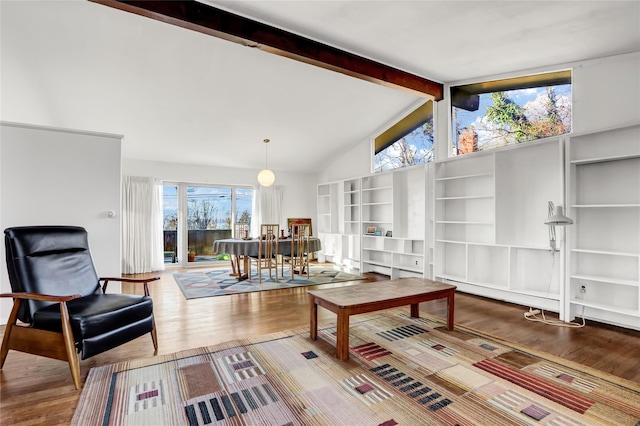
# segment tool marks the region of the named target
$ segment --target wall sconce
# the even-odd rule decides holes
[[[270,170],[268,168],[267,145],[270,141],[269,139],[264,139],[265,147],[265,168],[259,172],[257,178],[260,185],[267,187],[272,185],[275,181],[275,174]]]

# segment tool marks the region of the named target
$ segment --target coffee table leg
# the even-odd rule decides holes
[[[410,307],[410,316],[416,318],[420,317],[419,316],[419,304],[411,304]]]
[[[337,358],[342,361],[345,361],[349,359],[349,310],[345,309],[338,309],[337,316],[337,331],[336,338]]]
[[[448,304],[447,311],[447,329],[449,330],[453,330],[454,326],[454,309],[455,295],[455,291],[452,290],[447,297]]]
[[[316,299],[314,296],[310,296],[310,337],[313,341],[317,339],[317,308]]]

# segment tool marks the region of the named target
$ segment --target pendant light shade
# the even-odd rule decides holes
[[[267,187],[272,185],[275,181],[275,175],[272,170],[266,169],[264,169],[259,172],[258,177],[258,182],[263,186]]]
[[[265,168],[259,172],[257,178],[260,185],[267,187],[272,185],[275,181],[275,174],[268,167],[267,148],[267,144],[271,141],[268,139],[264,139],[265,147]]]

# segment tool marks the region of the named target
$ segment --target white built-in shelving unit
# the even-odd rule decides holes
[[[361,188],[361,178],[355,178],[346,180],[342,182],[343,194],[343,231],[341,235],[342,243],[341,245],[342,249],[342,264],[349,268],[360,269],[361,247],[361,199],[362,195]]]
[[[562,155],[563,145],[561,138],[553,138],[515,147],[508,147],[451,158],[435,164],[434,194],[435,214],[434,276],[436,280],[453,283],[462,291],[547,309],[561,310],[559,279],[561,275],[563,251],[552,256],[548,240],[548,227],[542,223],[547,215],[548,200],[563,205]]]
[[[378,272],[391,276],[392,252],[384,243],[385,239],[382,235],[388,231],[393,232],[393,173],[388,172],[362,177],[362,253],[361,272]],[[376,236],[375,232],[381,234]]]
[[[388,275],[393,279],[407,277],[427,277],[425,257],[425,218],[427,207],[426,177],[428,166],[419,166],[362,178],[362,272],[376,272]],[[378,235],[368,233],[374,227]]]
[[[570,237],[570,265],[568,269],[568,291],[573,314],[615,324],[640,328],[640,124],[636,123],[628,126],[580,135],[572,135],[568,143],[569,191],[571,195],[570,213],[576,224],[568,229]]]
[[[563,136],[449,158],[425,165],[318,185],[318,218],[326,259],[361,271],[382,273],[393,279],[412,276],[422,277],[455,284],[460,291],[557,312],[567,321],[579,316],[640,330],[640,123],[608,130]],[[550,202],[563,206],[576,223],[566,227],[556,227],[557,251],[551,252],[548,226],[544,224]],[[380,233],[371,235],[366,232],[373,228]]]
[[[318,237],[322,240],[322,250],[316,254],[319,260],[333,262],[335,254],[340,251],[340,242],[335,236],[339,231],[339,223],[340,219],[338,197],[338,183],[328,183],[317,186],[317,222],[318,220],[317,233]]]
[[[495,244],[494,222],[494,161],[493,152],[488,155],[478,155],[466,158],[459,157],[454,160],[440,162],[435,165],[435,278],[464,282],[469,281],[469,270],[470,256],[478,253],[474,244]],[[471,246],[471,255],[468,251]]]
[[[318,220],[327,223],[340,223],[338,228],[323,227],[327,232],[321,233],[324,259],[363,272],[375,272],[388,275],[393,278],[410,277],[430,277],[430,253],[426,252],[426,234],[428,228],[425,219],[428,211],[427,202],[426,176],[429,166],[418,166],[410,168],[345,180],[335,183],[318,185]],[[333,205],[331,187],[338,193],[340,213],[325,207]]]

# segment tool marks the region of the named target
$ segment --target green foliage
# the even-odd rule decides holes
[[[507,97],[505,92],[495,92],[490,94],[494,105],[487,108],[487,118],[495,123],[498,130],[502,132],[505,139],[510,135],[517,142],[521,142],[527,140],[531,125],[524,112],[520,106],[512,100]]]
[[[486,118],[491,124],[491,132],[494,138],[502,139],[502,144],[517,143],[563,134],[569,131],[565,124],[570,116],[570,111],[563,110],[559,105],[559,98],[552,85],[546,89],[546,98],[541,103],[542,109],[533,114],[529,109],[529,117],[525,113],[525,109],[509,98],[505,92],[495,92],[490,94],[493,104],[487,108]]]

